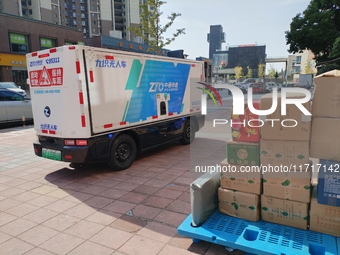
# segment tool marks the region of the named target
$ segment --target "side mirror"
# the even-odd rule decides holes
[[[31,99],[32,98],[26,97],[24,97],[24,101],[30,101]]]

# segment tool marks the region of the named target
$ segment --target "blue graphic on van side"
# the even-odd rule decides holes
[[[126,86],[126,90],[133,90],[132,95],[126,116],[125,121],[132,123],[137,122],[141,120],[145,120],[149,117],[153,116],[157,116],[157,94],[170,94],[170,100],[168,100],[168,112],[174,112],[181,113],[182,107],[183,99],[191,65],[180,63],[175,66],[173,62],[165,62],[153,60],[146,60],[139,85],[137,87],[140,74],[142,69],[142,65],[139,60],[134,60],[131,69],[129,78]]]

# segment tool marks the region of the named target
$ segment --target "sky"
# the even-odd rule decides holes
[[[188,54],[188,59],[195,59],[200,56],[209,58],[209,45],[207,41],[207,35],[210,29],[210,25],[221,25],[226,36],[226,42],[221,44],[223,50],[227,45],[232,46],[242,44],[265,44],[267,57],[286,57],[291,54],[287,51],[290,45],[286,45],[285,31],[289,30],[291,21],[298,13],[302,13],[307,7],[311,0],[164,0],[167,2],[160,8],[163,13],[161,21],[165,25],[166,18],[172,12],[181,13],[181,16],[177,18],[170,29],[164,35],[165,39],[173,34],[177,28],[185,28],[185,35],[181,35],[173,42],[165,48],[172,50],[183,49],[185,54]],[[276,70],[280,71],[284,64],[278,63],[272,65]]]

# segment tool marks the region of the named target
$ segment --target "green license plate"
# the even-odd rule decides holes
[[[50,149],[42,148],[42,157],[45,158],[53,160],[61,161],[61,151],[54,150]]]

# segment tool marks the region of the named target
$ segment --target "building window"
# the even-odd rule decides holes
[[[92,23],[95,25],[96,23],[96,21],[94,19]]]
[[[31,0],[29,0],[28,3],[29,7],[30,6],[32,5]]]
[[[55,46],[55,40],[47,38],[40,38],[40,46],[41,50],[46,49],[47,49],[51,48]]]
[[[33,11],[32,13],[32,9],[29,9],[29,14],[32,15]]]
[[[93,13],[91,15],[93,19],[95,16],[95,14]]]
[[[85,26],[86,25],[84,20],[83,22],[82,20],[82,26]]]
[[[83,18],[85,18],[85,14],[81,14],[81,18],[85,19]]]
[[[27,53],[28,51],[28,42],[27,37],[26,35],[11,33],[9,35],[10,40],[10,44],[11,52],[22,53]]]
[[[53,6],[53,10],[56,10],[57,8],[54,4]]]
[[[67,3],[64,3],[64,7],[67,8]]]
[[[72,45],[77,44],[77,43],[65,41],[64,44],[65,45]]]
[[[301,64],[301,56],[297,56],[296,58],[296,62],[297,64]]]
[[[54,13],[54,18],[57,18],[57,14]]]

